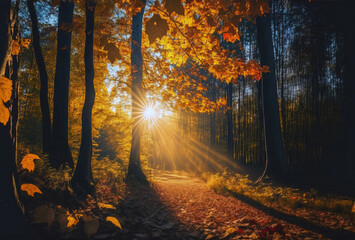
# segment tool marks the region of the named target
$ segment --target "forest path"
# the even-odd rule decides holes
[[[299,226],[290,223],[283,220],[283,216],[276,218],[272,212],[263,211],[244,202],[232,196],[227,196],[221,195],[208,188],[204,182],[197,178],[179,172],[159,171],[153,171],[151,179],[151,188],[165,208],[169,210],[169,215],[173,217],[175,222],[169,222],[168,225],[179,225],[181,229],[187,229],[188,236],[175,235],[176,239],[186,239],[190,238],[205,239],[329,239],[318,233],[307,230]],[[343,237],[340,239],[348,239]],[[269,236],[273,234],[273,237]]]

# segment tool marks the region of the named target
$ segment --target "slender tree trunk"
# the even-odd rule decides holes
[[[43,152],[49,153],[50,149],[51,133],[51,122],[49,106],[48,99],[48,76],[40,44],[40,37],[39,33],[37,16],[33,1],[34,0],[27,0],[28,9],[30,14],[32,25],[32,32],[33,40],[32,42],[40,76],[41,87],[40,90],[40,103],[42,115],[42,134],[43,148]]]
[[[94,188],[91,166],[92,148],[92,110],[95,100],[94,77],[93,48],[94,22],[95,0],[86,0],[85,4],[86,18],[86,27],[85,31],[86,35],[85,44],[85,53],[84,57],[85,65],[85,86],[86,90],[82,116],[82,124],[81,143],[77,165],[71,182],[77,192],[88,193],[93,192]]]
[[[350,193],[355,194],[355,188],[354,190],[355,180],[355,112],[355,93],[354,95],[355,87],[355,68],[354,70],[355,62],[355,48],[354,44],[355,38],[355,25],[353,21],[353,12],[350,10],[354,9],[354,3],[344,4],[344,22],[350,23],[345,28],[345,42],[344,49],[346,49],[345,53],[344,80],[344,101],[343,105],[344,111],[344,125],[345,153],[345,182],[349,183],[347,184],[346,188],[348,188]]]
[[[17,172],[16,160],[17,142],[18,108],[18,56],[11,57],[11,45],[12,39],[19,40],[19,29],[17,16],[19,1],[16,2],[16,9],[11,9],[11,0],[0,1],[0,60],[6,62],[0,62],[1,66],[6,66],[0,70],[0,76],[4,76],[12,80],[12,93],[11,100],[4,105],[10,110],[10,117],[6,125],[0,124],[0,154],[1,158],[0,179],[0,239],[29,239],[29,228],[24,216],[24,209],[21,203],[19,195],[20,193]]]
[[[145,104],[145,95],[144,91],[142,87],[142,72],[143,60],[141,51],[142,33],[142,23],[146,1],[147,0],[142,0],[144,5],[140,12],[134,15],[132,19],[132,30],[131,53],[131,65],[132,87],[132,116],[133,120],[132,129],[132,137],[131,150],[128,171],[127,175],[127,179],[133,178],[137,180],[142,183],[147,183],[147,180],[143,172],[141,167],[140,154],[140,147],[142,131],[142,126],[139,122],[140,114]]]
[[[232,114],[233,116],[232,102],[233,88],[232,83],[229,83],[227,86],[227,108],[228,106],[227,113],[227,123],[228,131],[227,135],[228,141],[228,156],[229,160],[233,161],[234,150],[233,131],[233,119]]]
[[[216,128],[216,113],[215,111],[210,113],[210,146],[212,150],[215,150]],[[210,95],[211,101],[216,102],[216,85],[215,80],[211,75],[210,80],[210,84],[211,88],[210,91]]]
[[[267,146],[267,151],[269,163],[268,173],[277,178],[284,178],[287,169],[287,165],[285,161],[281,133],[278,98],[277,93],[273,47],[271,31],[271,17],[269,13],[264,17],[258,17],[256,21],[257,31],[257,40],[260,53],[261,65],[266,65],[270,67],[270,72],[264,73],[261,81],[263,81],[263,89],[262,89],[264,105],[265,131]],[[269,2],[271,6],[271,1],[269,1]]]
[[[71,30],[73,18],[74,3],[70,0],[67,1],[61,0],[59,8],[58,23],[57,48],[57,53],[56,70],[54,82],[54,99],[53,122],[50,161],[52,166],[58,168],[63,167],[67,164],[73,169],[73,161],[68,142],[68,102],[69,90],[70,68],[71,40]]]

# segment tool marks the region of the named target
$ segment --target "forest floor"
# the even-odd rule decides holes
[[[128,183],[122,200],[115,210],[110,207],[91,210],[100,221],[96,223],[90,218],[87,224],[84,216],[78,223],[65,233],[53,226],[49,230],[43,225],[34,225],[35,239],[134,239],[207,239],[211,240],[220,239],[327,239],[354,239],[355,233],[348,231],[344,232],[332,229],[328,226],[320,226],[309,222],[302,218],[296,220],[288,215],[251,203],[246,199],[239,199],[231,195],[217,193],[207,186],[205,182],[198,178],[177,172],[159,171],[154,171],[149,179],[151,184],[147,186],[138,185],[133,183]],[[104,220],[107,215],[115,216],[119,220],[122,230]],[[327,215],[321,215],[322,220],[327,223]],[[90,238],[86,238],[89,231]]]

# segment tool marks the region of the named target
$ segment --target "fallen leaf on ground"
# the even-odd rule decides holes
[[[76,225],[79,221],[80,220],[75,217],[71,215],[68,215],[67,218],[68,222],[67,224],[67,228],[69,228]]]
[[[104,203],[98,202],[98,207],[101,208],[112,209],[116,209],[116,207],[114,207],[114,206],[110,204],[106,204]]]
[[[108,221],[112,223],[116,226],[122,230],[121,224],[119,222],[117,218],[110,216],[109,215],[106,219],[106,221]]]

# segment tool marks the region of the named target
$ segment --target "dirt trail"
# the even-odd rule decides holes
[[[203,239],[258,239],[269,236],[269,239],[328,239],[321,235],[304,229],[273,217],[233,197],[220,195],[208,188],[204,182],[196,178],[187,176],[176,172],[159,171],[153,173],[152,184],[152,188],[159,197],[163,205],[168,208],[172,216],[175,216],[177,221],[181,224],[185,226],[188,231],[193,232],[197,232],[196,237]],[[272,233],[274,238],[271,237]]]

